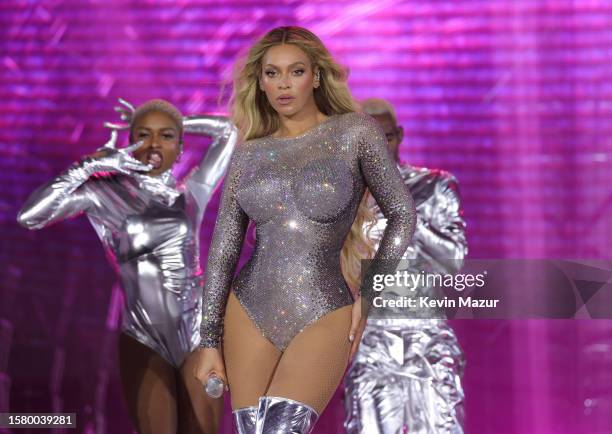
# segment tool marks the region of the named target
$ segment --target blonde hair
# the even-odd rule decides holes
[[[317,68],[320,74],[319,87],[314,90],[314,98],[318,109],[327,116],[353,112],[356,106],[346,83],[348,72],[333,60],[331,55],[319,38],[307,29],[295,26],[277,27],[270,31],[252,46],[245,57],[236,64],[233,91],[230,101],[230,110],[233,121],[238,128],[244,141],[267,136],[278,130],[281,126],[279,117],[268,101],[266,95],[258,86],[262,71],[262,60],[268,49],[281,44],[292,44],[298,47],[309,57],[313,70]],[[354,294],[360,286],[361,259],[373,257],[373,244],[364,229],[373,225],[374,217],[372,210],[368,206],[368,194],[367,189],[358,208],[357,214],[343,247],[341,254],[341,267],[344,277]]]
[[[394,125],[397,125],[397,117],[395,109],[392,104],[385,100],[380,98],[369,98],[364,100],[360,103],[362,110],[367,114],[372,116],[381,115],[390,115]]]

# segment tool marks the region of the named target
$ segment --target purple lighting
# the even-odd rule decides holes
[[[275,26],[297,24],[315,31],[341,63],[350,68],[349,83],[355,98],[380,97],[393,102],[406,135],[400,152],[404,161],[450,171],[460,180],[471,258],[574,258],[610,259],[612,190],[612,2],[545,0],[489,1],[482,0],[360,1],[238,1],[126,2],[115,0],[72,2],[55,0],[3,2],[0,6],[0,96],[0,218],[1,222],[0,279],[0,412],[77,412],[79,432],[114,433],[128,432],[130,424],[123,404],[116,360],[116,341],[122,295],[96,236],[84,217],[32,233],[16,225],[17,210],[35,188],[109,139],[102,122],[118,119],[112,108],[118,96],[136,104],[157,96],[171,101],[186,113],[225,111],[231,88],[232,63],[256,38]],[[452,322],[466,355],[466,433],[610,433],[612,427],[612,321],[528,320],[522,321],[468,320]],[[342,394],[339,390],[314,431],[320,434],[342,432]],[[202,230],[202,258],[206,257],[218,206],[218,191],[207,211]],[[187,135],[185,160],[206,148],[208,142]],[[231,433],[228,400],[223,433]]]

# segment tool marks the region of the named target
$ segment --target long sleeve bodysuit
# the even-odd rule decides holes
[[[413,201],[387,149],[385,136],[374,119],[364,114],[348,113],[330,117],[306,133],[294,138],[279,138],[267,137],[251,140],[238,147],[232,158],[224,189],[207,265],[207,277],[203,296],[202,347],[218,347],[222,334],[222,321],[228,295],[231,287],[240,303],[263,335],[282,351],[300,331],[327,313],[352,303],[353,299],[341,272],[340,253],[345,239],[353,223],[360,202],[367,186],[389,221],[371,267],[375,270],[386,260],[400,259],[410,242],[415,225],[415,211]],[[235,278],[233,276],[249,219],[256,224],[256,243],[252,257]]]
[[[199,261],[199,231],[205,208],[228,164],[237,139],[237,131],[227,118],[216,116],[199,116],[184,119],[184,131],[212,136],[214,140],[202,162],[177,186],[169,170],[156,178],[134,172],[131,176],[112,173],[99,173],[94,170],[95,162],[87,158],[71,167],[32,194],[18,215],[18,222],[29,229],[38,229],[85,212],[105,247],[108,258],[117,271],[126,297],[122,320],[122,331],[154,350],[174,366],[179,367],[187,355],[198,345],[201,314],[201,269]]]

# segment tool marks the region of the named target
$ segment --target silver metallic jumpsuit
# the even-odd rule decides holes
[[[351,434],[389,434],[404,433],[435,434],[463,432],[463,409],[464,397],[461,381],[465,360],[454,333],[443,319],[412,319],[398,309],[397,315],[378,319],[370,317],[358,351],[345,379],[346,431]],[[410,260],[408,268],[411,272],[454,273],[460,269],[467,251],[465,228],[456,178],[443,171],[399,165],[400,172],[414,199],[417,209],[417,227],[413,242],[403,257]],[[384,216],[377,210],[377,222],[370,235],[379,240],[387,223]],[[393,297],[405,296],[407,289],[390,288]],[[419,312],[421,318],[439,318],[431,312]],[[430,294],[431,288],[420,287],[420,295]]]
[[[199,231],[205,209],[228,164],[237,140],[237,130],[226,117],[218,116],[195,116],[184,118],[183,127],[186,132],[207,135],[214,138],[205,157],[197,167],[177,185],[171,173],[171,169],[156,177],[133,172],[128,175],[121,172],[118,152],[103,161],[99,158],[88,157],[75,164],[31,195],[18,215],[18,223],[30,229],[39,229],[61,220],[85,213],[102,241],[108,258],[118,273],[126,298],[122,319],[122,331],[155,351],[173,366],[179,367],[190,352],[198,345],[200,338],[202,272],[199,260]]]

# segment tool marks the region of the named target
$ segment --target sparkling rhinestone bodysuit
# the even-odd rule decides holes
[[[341,272],[340,253],[345,239],[353,223],[360,202],[367,186],[389,221],[372,266],[384,259],[400,259],[411,239],[415,223],[415,211],[412,199],[387,148],[386,138],[375,120],[364,114],[348,113],[332,116],[306,133],[294,138],[275,138],[270,136],[248,141],[237,148],[232,157],[209,254],[203,298],[202,347],[217,347],[221,341],[223,316],[230,287],[251,319],[266,338],[282,352],[299,332],[329,312],[352,303],[353,299]],[[233,279],[249,218],[256,224],[256,243],[253,255],[237,276]]]

